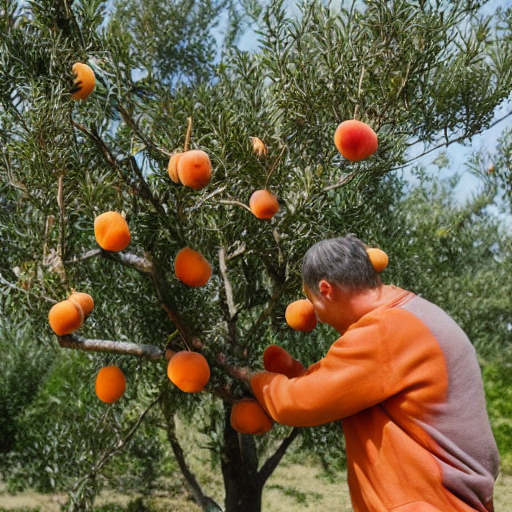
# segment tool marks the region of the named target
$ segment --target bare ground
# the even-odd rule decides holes
[[[349,498],[345,474],[341,472],[334,482],[321,475],[319,467],[313,463],[303,464],[283,462],[268,481],[264,491],[262,512],[313,512],[317,511],[352,512]],[[66,496],[62,494],[54,495],[45,495],[32,492],[26,492],[15,495],[6,494],[5,486],[0,485],[0,510],[29,509],[39,507],[41,512],[59,512],[61,504],[65,502]],[[176,512],[198,512],[202,511],[185,494],[180,497],[170,498],[158,497],[152,498],[151,504],[156,510]],[[495,512],[508,512],[512,510],[512,475],[500,475],[495,488]],[[219,474],[203,474],[204,484],[217,500],[222,501],[221,491],[222,485]],[[125,507],[136,495],[131,496],[105,492],[97,500],[97,504],[116,503]]]

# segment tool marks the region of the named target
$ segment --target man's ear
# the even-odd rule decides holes
[[[319,289],[320,293],[323,298],[331,299],[333,295],[334,289],[331,283],[330,283],[324,279],[322,279],[319,283]]]

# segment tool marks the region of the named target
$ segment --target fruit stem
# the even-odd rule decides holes
[[[184,152],[188,151],[191,136],[192,128],[192,117],[188,117],[188,124],[185,141],[184,148]]]

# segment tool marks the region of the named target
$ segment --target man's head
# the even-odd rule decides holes
[[[344,292],[360,291],[378,288],[382,284],[367,254],[366,247],[362,241],[351,235],[342,237],[323,240],[313,245],[305,254],[302,265],[302,277],[304,285],[312,294],[320,294],[320,282],[324,280],[337,287]]]

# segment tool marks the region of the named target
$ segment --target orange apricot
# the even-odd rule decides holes
[[[257,401],[253,399],[243,399],[235,404],[232,409],[230,417],[230,423],[234,430],[243,434],[263,434],[267,432],[271,429],[273,424],[272,420]]]
[[[306,370],[302,363],[295,359],[283,348],[277,345],[270,345],[266,347],[263,356],[263,363],[266,370],[270,372],[282,374],[290,378],[298,377],[304,374]]]
[[[73,65],[72,69],[74,74],[74,80],[71,92],[71,97],[76,100],[82,100],[87,98],[92,92],[95,86],[95,75],[91,67],[82,63],[78,62]]]
[[[210,181],[212,174],[212,167],[210,159],[207,153],[201,150],[189,150],[181,154],[176,163],[177,174],[180,182],[184,185],[196,190],[206,187]]]
[[[167,374],[172,383],[176,385],[182,391],[190,393],[194,393],[202,391],[209,381],[210,377],[210,368],[208,363],[204,356],[198,352],[186,351],[179,351],[170,360],[167,367]]]
[[[275,195],[268,190],[262,189],[254,192],[251,196],[249,202],[249,206],[252,213],[259,219],[270,219],[279,211],[279,204]]]
[[[174,153],[170,158],[168,165],[168,173],[172,181],[176,183],[180,183],[180,180],[178,175],[177,166],[179,160],[183,154],[184,153]]]
[[[210,279],[212,271],[210,263],[198,252],[189,247],[185,247],[178,252],[175,261],[175,273],[178,279],[189,286],[195,287],[204,286]]]
[[[368,157],[377,151],[378,147],[378,138],[376,134],[369,125],[358,120],[352,119],[340,123],[335,132],[334,137],[334,142],[339,152],[346,158],[351,161],[358,161]]]
[[[121,251],[127,247],[131,241],[131,237],[128,225],[126,221],[120,213],[112,211],[108,211],[96,217],[94,223],[94,230],[97,243],[105,250],[115,252]]]
[[[267,148],[263,141],[260,138],[256,137],[250,137],[252,144],[252,148],[254,152],[257,156],[263,156],[267,155]]]
[[[368,248],[367,253],[374,268],[377,273],[381,272],[388,266],[389,259],[386,253],[380,249],[376,248]]]
[[[100,400],[106,403],[113,403],[120,399],[124,393],[126,388],[126,379],[124,374],[118,366],[113,365],[107,366],[100,369],[97,375],[95,385],[95,390],[97,395]]]
[[[309,332],[316,328],[317,320],[315,309],[312,303],[307,299],[302,299],[293,302],[288,305],[285,311],[285,319],[289,326],[296,330]]]
[[[88,317],[92,312],[94,308],[94,301],[92,297],[88,294],[83,292],[73,292],[68,298],[68,300],[78,302],[83,311],[84,319]]]
[[[75,301],[65,300],[54,305],[50,310],[48,316],[50,326],[55,333],[59,336],[69,334],[78,329],[82,325],[84,318],[84,313],[79,303]]]

